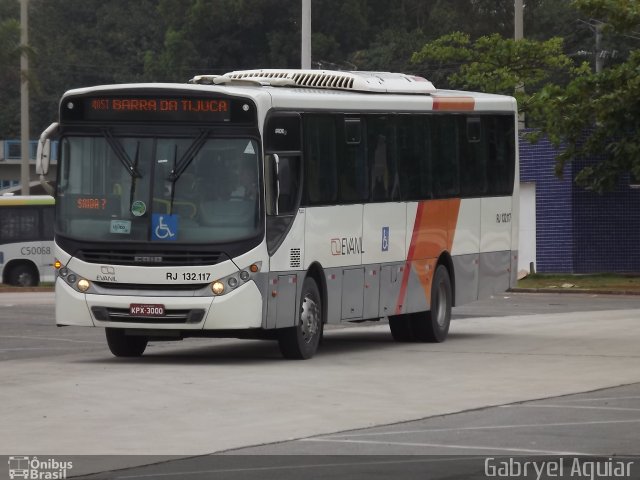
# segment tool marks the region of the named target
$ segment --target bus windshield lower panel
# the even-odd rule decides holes
[[[113,137],[106,132],[98,136],[66,136],[61,141],[56,223],[58,233],[80,241],[197,244],[227,243],[254,237],[260,233],[259,151],[256,140],[248,138],[208,138]]]

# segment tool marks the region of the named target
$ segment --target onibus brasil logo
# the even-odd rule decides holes
[[[43,460],[38,459],[38,457],[20,456],[9,456],[8,462],[9,476],[11,480],[18,478],[33,480],[58,480],[67,478],[67,472],[73,468],[72,461],[60,461],[50,458]]]

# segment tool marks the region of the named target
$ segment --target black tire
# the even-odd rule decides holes
[[[415,341],[440,343],[444,341],[448,334],[451,319],[452,297],[452,288],[449,273],[445,266],[439,265],[436,270],[431,287],[431,298],[430,311],[412,314],[410,318],[411,326],[411,330]]]
[[[392,337],[397,342],[409,342],[414,341],[410,316],[405,314],[390,316],[388,320],[389,320],[389,325]]]
[[[8,277],[8,284],[15,286],[34,286],[38,285],[39,277],[37,269],[32,265],[21,263],[11,268]]]
[[[143,336],[128,336],[123,329],[113,328],[106,328],[106,337],[109,348],[112,354],[117,357],[140,357],[144,352],[148,342],[148,338]]]
[[[302,286],[300,305],[300,309],[297,317],[296,326],[288,328],[279,329],[277,335],[280,350],[284,358],[291,359],[309,359],[316,353],[323,334],[323,308],[322,299],[317,284],[311,277],[306,277]]]

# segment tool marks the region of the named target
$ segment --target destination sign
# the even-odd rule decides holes
[[[215,92],[210,94],[185,92],[175,89],[169,89],[158,91],[150,91],[146,89],[131,88],[118,91],[107,89],[86,94],[64,96],[60,106],[60,116],[62,124],[87,122],[102,124],[124,123],[165,124],[198,124],[211,125],[216,124],[253,126],[257,125],[257,110],[254,102],[247,98],[233,97]]]
[[[196,98],[189,97],[127,97],[84,97],[82,108],[85,120],[149,121],[177,121],[200,122],[229,122],[231,117],[231,108],[230,101],[226,99]],[[75,105],[71,106],[67,105],[68,109],[74,109]]]

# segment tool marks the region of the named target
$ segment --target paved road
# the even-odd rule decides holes
[[[59,328],[55,326],[54,313],[54,296],[52,292],[35,292],[15,293],[0,293],[0,360],[52,357],[85,352],[100,352],[106,356],[110,356],[105,343],[103,330],[98,329],[69,327]],[[561,294],[536,294],[509,293],[453,309],[453,320],[483,317],[494,317],[579,312],[595,312],[599,311],[640,309],[640,296]],[[190,339],[183,344],[202,346],[227,345],[230,341],[222,340],[204,340]],[[345,327],[354,327],[351,323]],[[274,358],[279,356],[274,351]],[[243,355],[241,348],[239,356]]]
[[[329,330],[321,352],[311,362],[282,361],[275,344],[267,342],[193,339],[179,344],[153,344],[143,359],[129,360],[111,358],[100,330],[54,327],[51,294],[0,294],[0,418],[4,435],[0,437],[0,452],[9,455],[33,453],[55,455],[92,454],[147,454],[155,457],[101,457],[74,474],[149,463],[161,455],[193,456],[222,452],[253,454],[258,450],[240,450],[256,444],[261,453],[382,453],[425,454],[509,452],[504,447],[548,452],[621,453],[640,454],[632,434],[640,412],[638,386],[640,379],[640,298],[572,295],[506,295],[457,309],[449,341],[439,345],[392,343],[386,324]],[[577,400],[569,410],[565,406],[523,407],[515,405],[541,398],[551,406],[575,397],[554,398],[608,388],[617,389],[599,394],[611,400]],[[543,423],[552,424],[540,437],[512,426]],[[595,442],[570,447],[581,433]],[[206,470],[211,464],[170,464]],[[465,430],[463,426],[510,427]],[[591,427],[607,435],[584,434]],[[486,448],[464,450],[455,446]],[[574,408],[581,405],[599,408]]]

